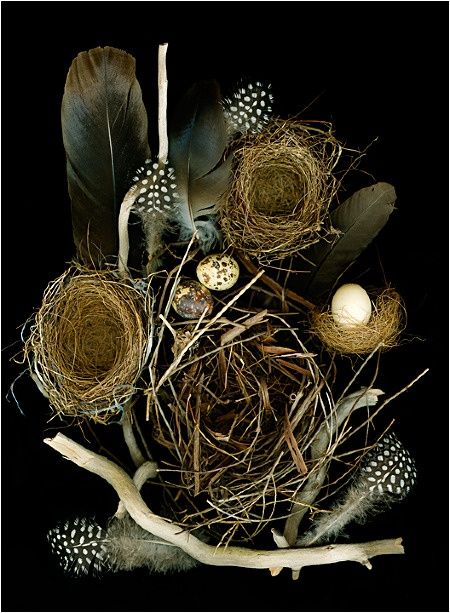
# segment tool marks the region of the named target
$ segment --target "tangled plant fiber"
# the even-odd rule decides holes
[[[386,288],[375,297],[373,313],[368,323],[347,327],[340,326],[335,322],[329,309],[322,311],[314,311],[311,316],[312,330],[329,351],[344,354],[357,354],[361,355],[370,353],[378,347],[386,349],[396,346],[400,334],[404,326],[404,315],[405,311],[401,297],[393,288]]]
[[[25,347],[30,369],[43,392],[48,396],[51,406],[57,413],[77,417],[91,417],[94,421],[105,423],[122,411],[123,404],[131,397],[147,356],[149,295],[136,289],[128,282],[121,280],[111,271],[93,271],[74,266],[48,285]]]
[[[247,254],[255,256],[263,263],[291,256],[317,241],[320,235],[330,231],[325,222],[327,211],[338,187],[338,182],[333,172],[341,154],[341,147],[333,135],[328,124],[290,120],[275,120],[259,134],[245,139],[235,153],[236,165],[231,190],[222,211],[221,225],[227,242]]]

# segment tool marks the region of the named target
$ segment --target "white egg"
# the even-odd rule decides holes
[[[331,311],[334,321],[340,326],[344,328],[348,328],[360,325],[364,325],[368,323],[372,312],[372,305],[369,297],[366,291],[358,284],[344,284],[334,294],[331,305]]]
[[[217,291],[222,291],[230,289],[237,282],[239,275],[239,266],[237,261],[232,257],[226,254],[212,254],[205,257],[198,265],[196,271],[198,280],[209,289]]]

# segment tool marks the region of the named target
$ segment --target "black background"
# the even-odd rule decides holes
[[[193,611],[447,611],[448,477],[447,327],[448,127],[447,3],[143,2],[3,2],[3,358],[3,610],[13,611]],[[185,575],[150,576],[144,571],[107,576],[101,581],[64,578],[47,550],[45,532],[65,516],[95,512],[103,518],[115,510],[115,494],[103,481],[66,462],[41,441],[53,432],[46,403],[25,376],[17,381],[14,389],[25,415],[5,399],[11,380],[21,372],[8,361],[20,348],[19,327],[39,304],[46,284],[60,274],[73,254],[59,111],[67,69],[78,52],[100,45],[119,46],[134,55],[151,125],[156,126],[156,44],[168,41],[169,100],[173,100],[197,78],[217,77],[226,89],[242,76],[271,80],[279,114],[288,115],[304,110],[303,117],[333,121],[337,136],[349,147],[363,149],[377,137],[357,171],[348,176],[347,190],[370,184],[372,178],[393,183],[398,193],[398,209],[367,256],[377,267],[380,260],[388,280],[406,298],[409,342],[384,356],[378,385],[393,393],[428,366],[430,373],[387,409],[397,421],[396,432],[417,459],[420,480],[411,498],[353,535],[363,539],[403,536],[407,555],[374,558],[372,572],[351,563],[304,569],[299,582],[292,582],[287,571],[273,579],[264,571],[202,567]]]

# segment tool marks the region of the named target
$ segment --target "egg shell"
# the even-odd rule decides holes
[[[222,291],[227,290],[234,286],[239,277],[239,266],[237,261],[229,255],[225,254],[210,254],[203,259],[198,265],[196,271],[198,280],[209,289],[217,291]]]
[[[213,309],[214,301],[212,296],[208,289],[198,282],[193,280],[186,280],[180,282],[177,287],[173,299],[172,306],[177,313],[182,317],[186,319],[197,319],[206,311],[205,316],[210,315]]]
[[[344,284],[334,294],[331,305],[331,311],[334,321],[340,326],[344,328],[350,328],[360,325],[364,325],[368,323],[372,312],[372,305],[369,297],[366,291],[358,284]]]

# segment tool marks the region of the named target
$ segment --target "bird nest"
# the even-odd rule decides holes
[[[259,273],[254,277],[242,275],[239,286],[221,295],[221,307],[214,317],[185,322],[170,318],[170,306],[176,283],[168,294],[169,283],[160,294],[159,314],[164,324],[159,329],[157,342],[150,360],[149,371],[154,373],[147,394],[147,417],[152,423],[151,440],[158,445],[156,452],[160,475],[171,492],[176,492],[170,503],[179,525],[190,530],[206,527],[223,543],[252,541],[270,523],[288,516],[292,502],[308,485],[309,479],[331,461],[341,440],[330,440],[318,456],[314,454],[314,442],[336,411],[328,383],[330,376],[323,374],[313,355],[302,342],[309,320],[293,303],[280,303],[280,297],[273,289],[274,281]],[[270,310],[250,305],[261,304],[261,291],[266,284],[263,294],[272,306]],[[262,278],[262,287],[256,282]]]
[[[317,241],[321,233],[332,230],[325,227],[326,214],[338,187],[338,182],[333,172],[341,154],[341,147],[333,135],[328,124],[290,120],[275,120],[258,135],[246,138],[235,153],[235,170],[230,192],[223,207],[221,223],[224,234],[228,243],[263,262],[269,262],[294,255]]]
[[[88,417],[97,422],[106,423],[123,410],[123,405],[135,392],[137,381],[147,358],[149,297],[133,287],[130,282],[121,280],[112,271],[93,271],[74,266],[50,283],[44,294],[42,304],[35,317],[25,349],[31,371],[42,392],[48,397],[51,406],[56,413],[73,417]]]
[[[401,332],[404,328],[405,310],[401,296],[393,288],[387,288],[374,295],[374,310],[367,324],[358,324],[344,327],[337,324],[334,319],[329,308],[323,311],[314,310],[311,315],[312,331],[329,351],[344,354],[354,354],[361,355],[368,354],[379,348],[383,350],[396,346]]]

